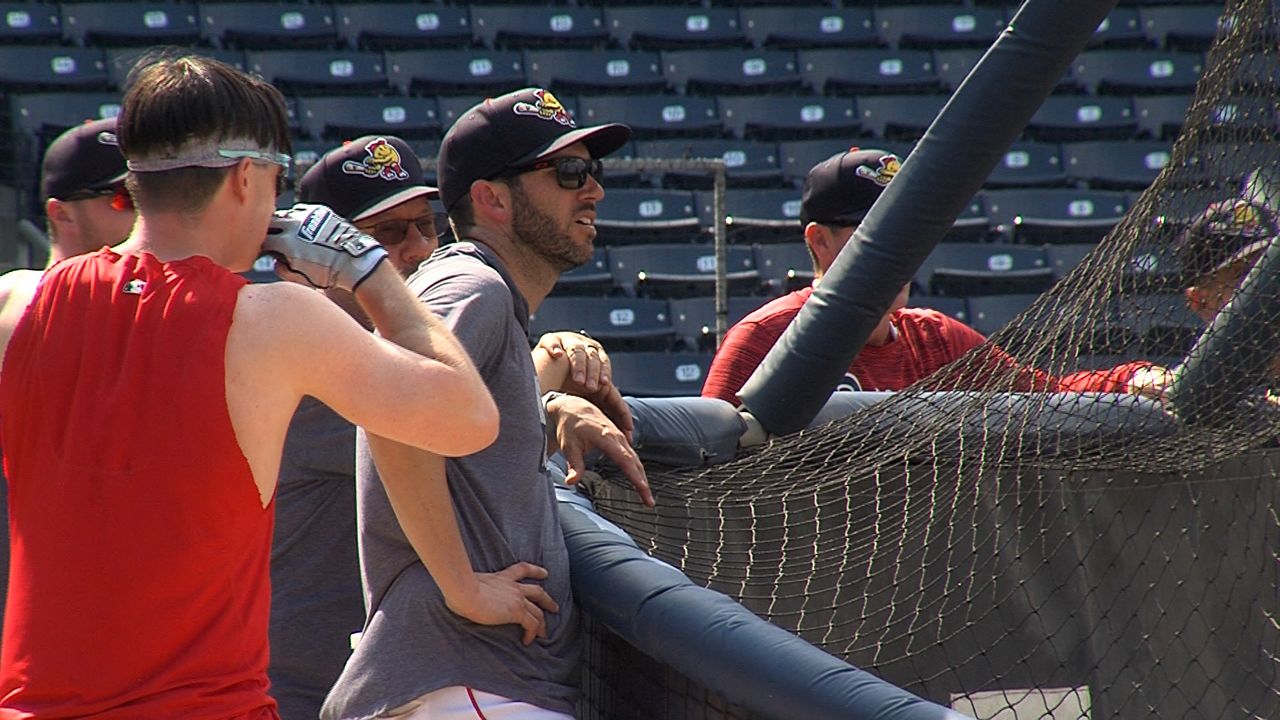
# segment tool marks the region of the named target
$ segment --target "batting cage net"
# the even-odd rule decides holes
[[[977,718],[1280,718],[1277,471],[1280,467],[1280,367],[1273,362],[1280,319],[1277,135],[1280,30],[1272,0],[1229,1],[1169,163],[1105,239],[1012,321],[948,367],[901,392],[841,419],[748,449],[729,462],[694,469],[647,467],[659,500],[657,511],[644,510],[621,481],[597,487],[596,505],[650,553],[820,648],[907,690]],[[598,627],[585,713],[603,717],[748,717],[708,691],[626,648]],[[1013,229],[1026,243],[1070,243],[1062,224],[1024,216]],[[971,291],[961,273],[930,280],[932,295]]]

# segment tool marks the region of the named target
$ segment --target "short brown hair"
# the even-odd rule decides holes
[[[219,141],[230,138],[251,138],[263,147],[290,154],[292,148],[284,98],[272,85],[218,60],[196,55],[175,55],[169,50],[146,54],[130,71],[118,121],[119,144],[125,157],[131,159],[167,153],[174,154],[192,141]],[[184,167],[160,172],[130,173],[128,184],[141,209],[195,211],[204,207],[227,176],[227,168]]]

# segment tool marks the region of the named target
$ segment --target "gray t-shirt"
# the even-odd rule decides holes
[[[315,720],[324,699],[350,655],[350,635],[361,630],[365,616],[357,556],[355,484],[355,427],[314,398],[306,397],[296,411],[286,437],[276,498],[275,530],[271,560],[272,594],[270,629],[270,693],[278,702],[283,720]]]
[[[545,422],[527,336],[528,304],[507,279],[501,261],[482,245],[462,241],[441,249],[410,278],[409,287],[454,331],[477,366],[500,409],[500,433],[495,443],[479,453],[447,461],[447,476],[464,543],[476,571],[498,571],[520,560],[546,567],[550,577],[542,585],[560,606],[560,612],[546,614],[548,636],[524,647],[520,626],[479,626],[452,613],[399,527],[375,470],[362,432],[357,443],[358,513],[363,581],[370,615],[358,647],[326,701],[322,718],[369,718],[442,687],[463,685],[564,713],[575,713],[580,647],[576,613],[570,591],[568,559],[555,505],[553,484],[545,469]]]

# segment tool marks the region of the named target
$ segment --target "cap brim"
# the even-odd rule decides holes
[[[602,125],[577,129],[558,137],[551,144],[534,155],[515,164],[543,158],[581,141],[585,145],[593,158],[601,158],[614,152],[630,141],[631,131],[628,126],[616,122]]]
[[[384,198],[373,205],[357,214],[348,220],[353,222],[365,219],[373,215],[380,213],[405,202],[420,197],[425,197],[429,200],[439,198],[439,190],[435,187],[423,185],[403,189]]]
[[[126,169],[120,173],[120,174],[104,180],[88,188],[90,190],[109,189],[119,185],[125,181],[128,175],[128,170]]]

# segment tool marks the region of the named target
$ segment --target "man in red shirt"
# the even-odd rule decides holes
[[[928,376],[985,342],[984,335],[943,313],[928,308],[906,308],[909,286],[904,286],[851,365],[838,390],[898,391]],[[807,175],[802,194],[800,214],[805,242],[813,261],[816,286],[901,165],[897,156],[882,150],[850,148],[816,165]],[[813,292],[811,286],[782,296],[757,309],[730,328],[709,369],[701,396],[719,398],[740,406],[737,394]],[[1017,390],[1121,392],[1129,391],[1131,378],[1151,364],[1138,362],[1103,371],[1085,371],[1057,378],[1034,369],[1018,368],[1015,360],[997,348],[991,348],[988,360],[966,385],[982,385],[1013,370]]]
[[[124,243],[64,260],[48,270],[17,322],[0,323],[0,432],[9,487],[12,563],[0,663],[0,718],[55,717],[148,718],[274,718],[277,704],[267,695],[268,565],[277,477],[286,428],[302,397],[315,396],[372,434],[446,456],[482,450],[497,436],[499,417],[491,396],[454,336],[409,293],[381,247],[321,206],[303,206],[275,214],[276,195],[290,163],[290,138],[283,96],[272,86],[214,59],[149,56],[130,75],[119,119],[119,141],[130,172],[126,180],[139,218]],[[519,624],[529,634],[544,629],[542,610],[555,608],[541,588],[520,580],[545,578],[545,570],[522,562],[493,573],[474,573],[460,538],[442,472],[403,484],[385,481],[392,503],[430,521],[404,528],[458,615],[479,624]],[[241,275],[265,249],[280,258],[294,282],[251,285]],[[380,332],[367,332],[313,288],[350,290]]]
[[[944,366],[986,340],[980,333],[936,310],[905,307],[909,288],[905,285],[850,367],[845,379],[837,389],[900,390]],[[898,157],[883,150],[851,148],[816,165],[805,179],[800,214],[805,242],[813,261],[816,285],[899,168]],[[804,288],[775,299],[745,317],[728,331],[712,362],[701,394],[705,397],[718,397],[739,406],[737,393],[810,296],[813,288]]]

